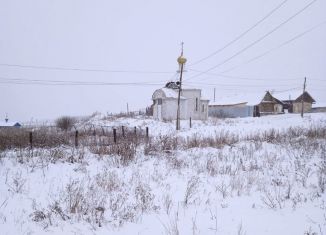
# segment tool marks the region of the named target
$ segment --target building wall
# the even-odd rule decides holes
[[[274,107],[274,113],[282,113],[283,111],[283,106],[280,104],[275,104]]]
[[[170,99],[164,99],[162,105],[162,114],[163,120],[176,120],[177,114],[177,105],[178,107],[177,99],[172,99],[172,98]],[[180,119],[186,119],[187,117],[187,101],[185,100],[180,100]]]
[[[160,116],[159,113],[158,108],[159,108],[157,103],[153,104],[153,116],[155,119],[162,120],[161,114]]]
[[[208,100],[201,100],[201,90],[197,89],[186,89],[182,91],[181,96],[185,98],[180,100],[180,119],[189,119],[190,117],[194,120],[207,120],[208,116]],[[175,120],[177,115],[177,98],[166,98],[163,91],[158,90],[154,92],[153,98],[154,100],[153,110],[153,114],[154,118],[161,120]],[[157,99],[162,99],[162,104],[160,105],[158,104]],[[197,99],[197,111],[196,108],[196,97]]]
[[[270,102],[271,103],[260,103],[259,106],[259,111],[262,113],[274,113],[274,103]]]
[[[183,97],[187,98],[188,102],[187,106],[188,116],[187,118],[191,118],[190,117],[195,120],[196,119],[200,119],[200,114],[199,112],[195,110],[196,98],[198,99],[198,105],[199,107],[199,102],[201,94],[201,92],[200,90],[192,89],[190,90],[182,90],[181,94],[182,94]]]
[[[208,116],[208,105],[209,101],[207,100],[201,100],[201,90],[199,89],[186,89],[181,91],[181,93],[183,97],[187,98],[187,103],[188,101],[187,108],[188,115],[187,119],[191,118],[190,117],[194,120],[207,120]],[[196,107],[196,98],[197,100],[197,110]]]
[[[294,102],[293,105],[293,113],[301,113],[302,105],[302,103],[300,102]],[[305,102],[304,103],[304,112],[308,112],[311,111],[312,105],[311,103]]]
[[[202,120],[206,120],[208,119],[209,105],[208,107],[209,101],[210,100],[202,100],[201,103],[202,106],[204,106],[204,110],[202,111],[201,109],[201,118]]]
[[[259,111],[261,115],[276,114],[284,113],[283,112],[283,106],[281,104],[275,103],[263,103],[259,104]]]
[[[254,107],[252,106],[237,106],[229,105],[231,106],[224,105],[226,106],[209,106],[209,116],[225,118],[247,117],[253,117]]]

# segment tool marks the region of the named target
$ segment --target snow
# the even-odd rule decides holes
[[[250,133],[261,132],[273,129],[283,130],[291,126],[294,127],[306,127],[315,123],[324,122],[326,118],[326,113],[310,114],[305,114],[304,118],[301,118],[300,114],[285,114],[256,117],[217,119],[211,119],[204,121],[192,120],[192,128],[189,127],[189,120],[181,120],[181,129],[178,133],[175,129],[175,121],[171,122],[161,122],[151,118],[145,119],[141,117],[129,118],[120,118],[113,120],[108,120],[100,118],[96,118],[92,119],[90,124],[97,126],[105,127],[110,129],[123,126],[129,127],[131,128],[136,127],[144,130],[147,126],[149,129],[150,135],[154,136],[169,135],[173,136],[176,135],[185,137],[194,135],[195,134],[203,137],[212,136],[219,132],[227,132],[238,135],[245,135]]]
[[[312,107],[326,107],[326,102],[318,102],[318,101],[314,104],[312,104]]]
[[[17,124],[19,123],[17,122],[0,122],[0,127],[12,127],[16,125]]]
[[[215,102],[210,102],[210,105],[233,105],[238,104],[245,103],[248,105],[258,105],[262,100],[265,94],[264,92],[260,93],[240,93],[228,95],[221,96],[217,96]]]
[[[259,142],[245,140],[247,136],[261,134],[271,130],[285,132],[290,128],[326,127],[326,113],[312,113],[301,118],[299,114],[288,114],[262,117],[258,118],[210,119],[206,121],[193,121],[190,129],[188,121],[181,121],[181,131],[175,131],[175,122],[161,122],[142,117],[110,119],[99,113],[82,125],[96,125],[110,128],[122,126],[143,128],[149,127],[151,137],[158,139],[162,137],[197,138],[212,137],[222,133],[242,138],[238,143],[219,147],[197,147],[186,149],[180,149],[167,153],[144,155],[141,147],[137,151],[135,159],[127,166],[122,166],[115,156],[98,156],[85,149],[75,149],[62,146],[57,149],[69,156],[85,156],[80,160],[71,164],[65,157],[54,162],[47,162],[48,150],[35,150],[33,157],[17,158],[18,151],[8,150],[0,153],[0,222],[1,234],[179,234],[264,234],[271,235],[316,233],[326,234],[325,192],[321,193],[318,188],[318,175],[325,157],[322,146],[326,145],[326,139],[318,139],[309,145],[307,140],[300,137],[291,145],[287,143]],[[50,211],[49,206],[57,201],[62,208],[67,204],[66,193],[71,182],[78,182],[80,192],[89,196],[85,199],[90,201],[104,198],[107,202],[104,221],[101,228],[86,220],[85,215],[69,214],[71,218],[64,220],[57,214]],[[148,200],[146,204],[149,208],[142,211],[135,206],[140,202],[135,195],[139,187],[149,194],[140,200]],[[48,218],[38,222],[33,221],[32,213],[38,210],[51,214],[51,226]],[[117,203],[117,218],[111,215],[110,203],[118,202],[120,198],[121,204]],[[99,179],[103,179],[106,187],[112,183],[118,184],[108,191],[99,186]],[[185,205],[187,189],[192,181],[194,190]],[[122,214],[124,219],[134,214],[134,219],[119,224],[119,219]],[[265,202],[270,198],[277,205],[271,209]],[[290,199],[284,199],[290,189]],[[95,187],[87,195],[89,186]]]
[[[173,98],[177,99],[178,97],[178,92],[176,90],[168,88],[161,88],[161,90],[166,94],[164,95],[168,98]],[[185,97],[181,96],[180,95],[180,99],[186,99]]]

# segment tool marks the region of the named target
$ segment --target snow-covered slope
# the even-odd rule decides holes
[[[89,147],[81,147],[77,149],[67,146],[43,149],[34,149],[33,154],[27,149],[8,150],[0,152],[0,234],[224,234],[326,234],[326,203],[325,199],[326,177],[326,114],[306,114],[304,118],[294,114],[253,118],[215,120],[211,119],[206,122],[194,121],[191,130],[187,121],[182,121],[182,129],[179,133],[174,130],[174,123],[164,123],[138,117],[132,118],[109,119],[102,116],[96,116],[81,125],[91,125],[109,128],[123,126],[143,128],[149,127],[151,139],[146,143],[130,146],[137,152],[127,161],[123,161],[122,156],[107,154],[108,148],[100,153]]]

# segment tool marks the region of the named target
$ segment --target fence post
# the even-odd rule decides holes
[[[146,127],[146,139],[150,138],[149,137],[149,129],[150,128]]]
[[[78,145],[78,130],[76,130],[75,133],[75,146],[77,149]]]
[[[122,128],[122,135],[124,139],[125,137],[125,131],[124,126],[120,127]]]
[[[116,129],[114,127],[113,131],[114,143],[118,142],[117,141],[116,134]]]
[[[33,149],[33,133],[31,132],[29,132],[29,137],[30,149]]]
[[[190,116],[189,123],[190,128],[192,128],[192,120]]]

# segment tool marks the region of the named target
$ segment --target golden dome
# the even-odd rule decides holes
[[[179,58],[178,56],[177,62],[180,64],[185,64],[187,60],[185,57],[181,56]]]

